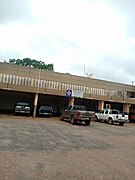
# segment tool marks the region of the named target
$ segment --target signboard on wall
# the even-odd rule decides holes
[[[66,97],[72,97],[72,90],[66,90]]]
[[[83,98],[83,92],[82,91],[68,90],[66,92],[66,96],[69,97],[76,97]]]

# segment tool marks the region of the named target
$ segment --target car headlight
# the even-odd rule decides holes
[[[16,106],[16,108],[20,109],[22,107],[20,106]]]
[[[26,110],[30,110],[30,107],[25,107]]]

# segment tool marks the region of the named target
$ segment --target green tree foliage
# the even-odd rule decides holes
[[[53,64],[45,64],[44,62],[35,60],[36,59],[25,58],[23,59],[9,59],[9,63],[11,64],[15,64],[34,68],[42,69],[50,71],[54,71],[54,69]]]

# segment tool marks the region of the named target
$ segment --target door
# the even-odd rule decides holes
[[[104,115],[104,110],[103,110],[99,112],[99,119],[103,119]]]
[[[103,120],[107,120],[108,118],[109,110],[107,109],[105,110],[104,111]]]
[[[72,106],[67,106],[65,110],[63,112],[63,117],[66,118],[70,118],[70,113]]]

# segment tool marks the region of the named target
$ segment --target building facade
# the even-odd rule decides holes
[[[101,110],[106,107],[116,108],[121,110],[125,112],[134,111],[135,107],[135,86],[131,85],[101,80],[87,77],[77,76],[69,74],[42,70],[40,69],[36,69],[28,67],[16,65],[12,65],[7,63],[0,63],[0,110],[3,111],[6,109],[13,109],[13,104],[19,101],[19,97],[23,97],[22,100],[27,100],[27,96],[31,97],[30,103],[33,108],[33,113],[36,113],[36,109],[39,103],[48,103],[48,101],[53,102],[56,110],[59,105],[61,110],[66,104],[80,103],[86,104],[89,109],[97,111],[97,110]],[[71,97],[67,97],[66,94],[67,90],[71,90],[74,92],[81,93],[81,97],[77,97],[75,96]],[[9,104],[7,108],[5,99],[11,99]]]

